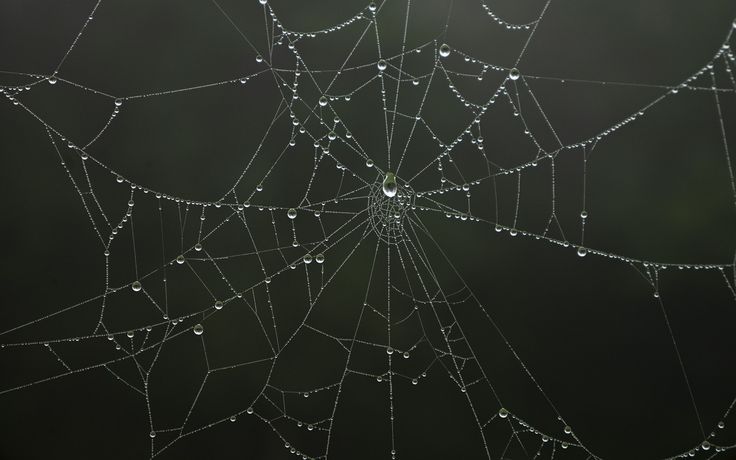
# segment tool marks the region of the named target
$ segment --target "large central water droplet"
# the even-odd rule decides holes
[[[387,172],[384,180],[382,184],[383,192],[386,196],[390,198],[395,196],[398,188],[396,178],[394,174],[390,172]]]

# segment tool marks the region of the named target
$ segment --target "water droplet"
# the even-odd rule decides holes
[[[153,439],[154,437],[155,439],[156,435],[155,431],[152,431],[149,433],[149,437]]]
[[[701,445],[701,448],[706,451],[710,449],[711,447],[711,443],[708,441],[703,441]]]
[[[321,253],[320,253],[315,257],[315,261],[319,264],[321,264],[324,262],[325,258],[325,256]]]
[[[326,96],[321,96],[319,100],[319,105],[323,107],[327,105],[328,104],[328,100]]]
[[[384,180],[382,184],[383,192],[386,196],[390,198],[395,196],[397,192],[398,187],[395,175],[391,172],[387,172]]]
[[[133,291],[138,292],[142,289],[142,284],[138,281],[137,280],[133,282],[131,287]]]
[[[232,422],[235,422],[237,418],[237,416],[236,415],[232,415],[229,420]]]
[[[246,411],[249,414],[253,414],[254,411],[252,407],[248,407]]]
[[[220,310],[222,309],[224,305],[223,302],[218,300],[219,301],[216,301],[214,306],[216,310]]]
[[[270,284],[272,280],[271,281],[271,277],[266,277],[265,280],[264,280],[266,284]]]
[[[51,77],[49,77],[48,80],[49,84],[53,85],[57,83],[57,78],[53,76]]]
[[[415,385],[419,384],[418,383],[418,379],[417,378],[413,378],[412,380],[412,384]]]
[[[580,216],[582,219],[586,219],[588,216],[588,215],[587,211],[583,210],[582,212],[581,210]]]
[[[296,209],[292,208],[291,208],[287,211],[287,215],[289,219],[295,219],[297,215],[297,213]]]
[[[181,265],[182,264],[184,264],[185,260],[185,259],[184,255],[180,255],[176,257],[176,262]]]
[[[116,100],[115,98],[114,104],[116,107],[120,107],[123,103],[123,100],[119,98],[117,98]]]
[[[514,68],[512,68],[509,73],[509,78],[514,81],[519,79],[520,75],[520,73],[518,69]]]
[[[313,258],[311,254],[307,254],[303,256],[303,260],[305,264],[309,264],[312,262]]]
[[[193,331],[195,335],[202,335],[204,331],[202,324],[197,324],[193,327]]]
[[[371,12],[375,12],[377,9],[377,7],[375,3],[373,2],[371,2],[368,7],[368,8]]]
[[[509,414],[508,410],[504,409],[506,408],[501,408],[498,413],[498,415],[502,418],[507,418]]]
[[[268,0],[259,0],[259,3],[262,5],[266,5],[267,1]]]
[[[394,353],[394,349],[392,347],[388,347],[386,350],[386,352],[388,355],[392,355]]]
[[[200,243],[196,243],[194,247],[195,251],[201,251],[203,247],[202,246]]]
[[[367,159],[365,163],[367,167],[371,168],[372,167],[374,166],[374,163],[372,159]]]
[[[134,336],[134,331],[128,331],[126,334],[128,338],[133,338]]]
[[[572,430],[570,426],[565,426],[564,429],[564,433],[569,434],[573,433],[572,432]]]
[[[387,62],[384,60],[382,59],[377,62],[377,66],[379,70],[380,71],[384,71],[387,67]]]
[[[577,252],[578,256],[583,257],[585,257],[587,254],[587,249],[583,247],[579,247],[577,250]]]
[[[441,57],[445,58],[449,56],[451,51],[451,50],[450,46],[446,44],[442,44],[440,48],[439,49],[439,53]]]

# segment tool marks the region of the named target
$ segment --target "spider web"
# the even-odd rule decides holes
[[[677,359],[676,383],[698,430],[690,440],[672,442],[659,457],[693,456],[714,459],[736,447],[730,421],[735,401],[732,390],[715,418],[701,415],[681,338],[672,327],[663,279],[675,271],[681,277],[709,276],[708,290],[730,309],[736,299],[732,236],[721,246],[719,263],[692,263],[636,257],[608,249],[603,238],[587,240],[589,170],[603,146],[652,117],[667,117],[659,108],[688,96],[704,100],[716,119],[714,163],[722,201],[736,211],[736,193],[727,112],[732,107],[736,85],[732,47],[736,21],[724,32],[720,46],[680,82],[663,85],[549,77],[524,73],[525,54],[554,2],[535,4],[532,21],[510,22],[488,2],[479,2],[485,27],[520,43],[504,66],[483,57],[484,52],[453,45],[449,19],[461,4],[424,5],[412,0],[361,5],[351,17],[310,32],[294,31],[278,6],[252,0],[247,13],[233,5],[213,0],[209,6],[249,63],[247,72],[225,79],[122,96],[65,78],[64,67],[93,32],[108,1],[98,0],[52,73],[2,72],[18,82],[2,86],[5,103],[38,127],[76,199],[64,205],[87,220],[80,238],[97,249],[93,263],[97,276],[73,290],[74,303],[39,307],[31,319],[7,325],[1,334],[4,362],[45,358],[47,364],[4,376],[0,398],[9,399],[26,392],[102,374],[142,408],[135,437],[150,441],[150,458],[170,455],[177,445],[215,431],[247,426],[229,436],[259,436],[263,427],[291,454],[306,459],[369,455],[414,459],[422,445],[433,445],[420,433],[444,417],[419,410],[428,402],[448,401],[450,421],[472,432],[464,458],[605,458],[583,433],[538,374],[533,349],[512,339],[493,304],[477,295],[467,271],[455,243],[466,238],[504,245],[523,238],[555,258],[571,252],[577,265],[590,261],[635,271],[656,307],[668,341],[658,353]],[[163,106],[155,121],[165,126],[169,110],[206,111],[211,101],[240,100],[244,92],[253,115],[245,125],[224,123],[223,130],[246,131],[248,148],[220,146],[214,131],[208,155],[233,147],[241,162],[231,179],[202,170],[202,182],[217,182],[222,193],[212,199],[150,186],[158,173],[126,167],[127,159],[111,156],[108,138],[137,132],[148,108]],[[583,136],[555,123],[541,94],[573,85],[649,91],[637,108]],[[93,135],[80,135],[42,104],[52,94],[89,103]],[[427,40],[417,40],[409,31],[411,18],[434,15],[440,19]],[[363,432],[372,445],[345,446],[352,431]],[[254,7],[261,11],[258,29],[245,22]],[[560,184],[563,170],[575,177],[571,185]],[[641,440],[625,440],[631,447],[648,443]]]

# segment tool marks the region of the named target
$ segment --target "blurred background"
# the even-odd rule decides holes
[[[711,62],[734,26],[734,2],[647,1],[435,0],[378,2],[375,27],[366,1],[230,0],[177,2],[168,0],[80,1],[2,0],[0,4],[0,85],[6,92],[0,100],[4,246],[0,317],[0,457],[10,459],[65,458],[147,458],[171,442],[158,458],[293,458],[285,441],[310,457],[323,455],[331,417],[330,458],[399,458],[535,458],[571,458],[654,459],[686,453],[708,438],[714,447],[736,444],[736,420],[723,415],[736,397],[734,268],[736,212],[728,160],[736,162],[736,102],[732,60],[722,56],[713,63],[717,102],[709,69],[675,94],[668,92]],[[419,192],[482,179],[470,192],[439,194],[421,202],[435,210],[447,205],[482,221],[446,218],[444,212],[416,211],[409,244],[387,247],[367,226],[367,184],[379,184],[385,171],[395,170],[404,151],[398,180]],[[433,161],[476,117],[449,86],[477,105],[487,102],[514,66],[522,75],[455,147],[440,172]],[[545,434],[587,447],[555,451],[531,433],[512,434],[520,425],[495,419],[480,433],[479,427],[502,407]],[[540,155],[594,137],[646,107],[642,115],[591,146],[559,150],[553,161]],[[662,264],[725,264],[724,269],[659,268],[613,259],[593,251]],[[294,39],[303,65],[279,38],[270,10],[288,30],[315,34]],[[297,133],[284,103],[292,95],[296,69],[301,71],[294,113],[309,134]],[[313,135],[324,146],[331,129],[340,137],[316,169]],[[475,356],[461,372],[446,355],[448,336],[458,356]],[[307,252],[325,254],[325,263],[287,267]],[[532,24],[534,34],[500,25],[487,11],[512,24]],[[104,256],[108,233],[119,221],[124,224]],[[453,51],[436,66],[437,48],[444,42]],[[395,103],[398,110],[390,148],[386,139]],[[346,346],[354,335],[360,339],[346,366]],[[462,392],[457,376],[481,382]],[[324,109],[316,103],[326,87],[332,97]],[[379,57],[388,60],[384,78],[377,78]],[[391,318],[411,317],[386,329],[390,302]],[[245,220],[232,216],[246,199]],[[199,322],[206,330],[199,338],[189,330]],[[217,299],[228,300],[222,311],[211,308]],[[129,289],[134,280],[142,280],[143,292]],[[299,208],[295,221],[285,215],[290,207]],[[586,257],[576,255],[578,244],[590,249]],[[272,351],[288,343],[275,362]],[[335,383],[343,378],[338,406]],[[476,146],[480,129],[485,157]],[[562,431],[570,424],[578,441]],[[695,455],[710,459],[716,448]],[[165,346],[143,349],[165,338]]]

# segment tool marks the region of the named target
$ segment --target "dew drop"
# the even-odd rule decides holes
[[[383,192],[386,196],[390,198],[395,196],[397,192],[398,187],[395,175],[391,172],[387,172],[384,180],[382,184]]]
[[[518,69],[514,68],[512,68],[509,73],[509,78],[514,81],[519,79],[520,75],[520,73]]]
[[[224,305],[223,302],[218,300],[219,301],[216,301],[214,306],[216,310],[220,310],[222,309]]]
[[[315,257],[315,261],[319,264],[321,264],[324,262],[325,258],[325,256],[321,253],[320,253]]]
[[[313,258],[311,254],[307,254],[303,256],[303,260],[305,264],[309,264],[312,262]]]
[[[48,80],[49,84],[53,85],[57,83],[57,78],[53,76],[51,77],[49,77]]]
[[[384,60],[382,59],[378,61],[377,66],[379,70],[380,71],[384,71],[387,67],[387,62]]]
[[[195,335],[202,335],[204,331],[202,324],[197,324],[193,327],[193,331]]]
[[[142,287],[142,284],[138,281],[137,280],[133,282],[131,287],[133,291],[137,292],[141,291]]]
[[[504,409],[506,408],[501,408],[498,413],[498,415],[502,418],[507,418],[509,414],[508,410]]]
[[[297,213],[296,209],[292,208],[291,208],[287,211],[287,215],[289,219],[295,219],[297,215]]]
[[[450,46],[446,44],[442,44],[440,48],[439,49],[439,53],[441,57],[445,58],[449,56],[451,52],[451,50]]]
[[[182,263],[183,265],[185,261],[185,257],[182,255],[178,255],[176,259],[176,262],[181,265]]]
[[[327,105],[328,104],[328,100],[326,96],[321,96],[319,100],[319,105],[323,107]]]
[[[587,254],[587,249],[583,247],[579,247],[577,251],[578,256],[583,257],[585,257]]]

